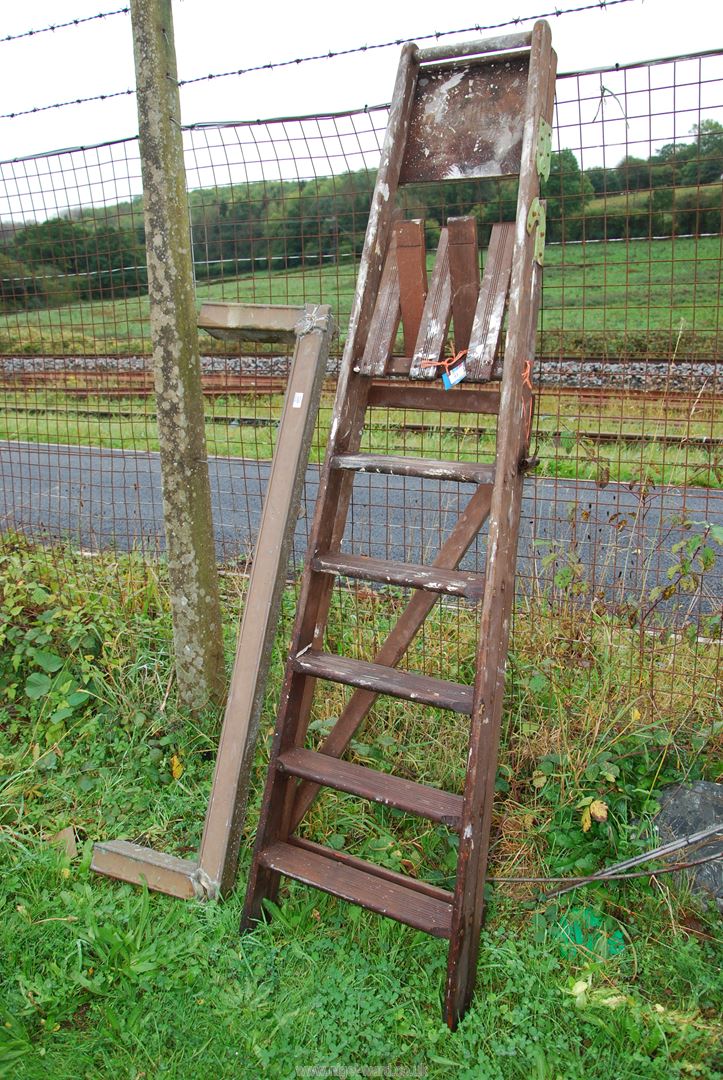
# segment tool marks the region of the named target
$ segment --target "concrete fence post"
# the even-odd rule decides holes
[[[163,490],[164,517],[172,608],[177,679],[180,700],[195,710],[210,700],[221,701],[225,690],[222,632],[207,460],[193,276],[189,210],[186,188],[171,5],[170,0],[131,0],[141,163],[142,168],[151,329]]]

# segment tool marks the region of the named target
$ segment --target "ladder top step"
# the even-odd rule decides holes
[[[463,800],[461,796],[403,778],[394,776],[306,749],[296,748],[281,755],[278,761],[279,769],[292,775],[417,815],[458,830],[460,826]]]
[[[336,574],[351,578],[421,589],[442,594],[460,596],[475,600],[481,599],[484,592],[484,576],[478,572],[450,570],[416,564],[397,562],[347,554],[325,554],[314,557],[311,567],[318,572]]]
[[[473,699],[473,686],[441,680],[417,673],[411,673],[382,665],[309,650],[296,656],[290,661],[297,672],[401,698],[412,701],[469,715],[472,711]]]
[[[441,938],[450,937],[452,904],[378,877],[371,868],[369,872],[343,864],[331,858],[285,843],[276,843],[259,853],[259,861],[263,866],[331,894]]]
[[[333,468],[375,473],[417,477],[480,484],[490,484],[494,483],[495,467],[491,464],[475,462],[447,461],[432,459],[369,454],[346,454],[333,456],[331,463]]]

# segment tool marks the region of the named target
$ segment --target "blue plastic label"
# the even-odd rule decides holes
[[[445,389],[449,390],[461,382],[466,376],[466,367],[464,362],[462,362],[447,372],[442,372],[442,379]]]

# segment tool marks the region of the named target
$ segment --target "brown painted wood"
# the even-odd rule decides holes
[[[518,174],[522,141],[528,61],[526,55],[462,61],[456,64],[425,65],[417,89],[412,120],[401,177],[401,184],[512,175]]]
[[[494,482],[494,465],[476,462],[458,462],[433,459],[366,454],[339,454],[332,458],[332,468],[336,470],[348,470],[363,473],[374,473],[454,481],[466,483],[488,484]]]
[[[436,788],[302,748],[295,748],[279,756],[277,767],[282,771],[315,783],[387,805],[418,816],[441,823],[453,829],[458,829],[462,810],[462,797]]]
[[[397,261],[399,280],[400,303],[405,355],[411,357],[418,335],[428,289],[424,227],[424,222],[420,220],[412,220],[400,223],[396,228],[397,242]]]
[[[457,567],[478,534],[488,514],[491,502],[491,487],[479,486],[456,522],[434,561],[434,567],[452,569]],[[437,600],[435,594],[420,592],[414,595],[374,658],[375,663],[391,666],[396,666],[411,644]],[[322,744],[321,751],[332,756],[341,756],[346,749],[376,701],[378,695],[372,691],[357,689],[351,696],[334,727]],[[318,785],[301,783],[296,793],[291,823],[292,829],[296,827],[316,797]]]
[[[233,342],[244,341],[292,343],[296,341],[296,330],[300,315],[300,306],[290,306],[212,301],[203,301],[198,318],[198,326],[214,337]]]
[[[486,381],[491,378],[500,340],[511,275],[515,228],[513,223],[504,223],[493,226],[469,344],[466,362],[468,380]]]
[[[467,714],[472,710],[472,687],[364,661],[309,650],[293,658],[290,663],[294,670],[328,680],[402,698],[416,703]]]
[[[259,853],[259,860],[264,868],[289,877],[428,933],[436,937],[449,937],[451,905],[379,877],[375,874],[363,871],[288,843],[277,843]]]
[[[411,378],[432,380],[440,373],[434,365],[441,357],[446,343],[452,311],[448,231],[445,227],[441,231],[435,263],[409,372]]]
[[[479,253],[477,239],[477,224],[474,216],[448,218],[449,259],[454,342],[454,349],[458,352],[468,349],[475,313],[480,285]]]
[[[523,378],[534,344],[539,301],[540,275],[533,260],[534,238],[526,229],[528,208],[540,191],[535,158],[540,114],[551,121],[556,59],[551,49],[549,25],[538,22],[534,26],[524,118],[525,137],[522,152],[506,348],[501,390],[496,466],[487,550],[486,587],[481,618],[473,710],[464,797],[464,806],[445,996],[445,1013],[448,1025],[454,1029],[469,1004],[474,988],[483,906],[483,896],[504,691],[504,673],[509,637],[515,566],[524,473],[520,465],[528,453]]]
[[[400,301],[400,286],[397,259],[397,238],[393,232],[381,277],[378,295],[359,369],[360,373],[367,376],[383,376],[386,369],[387,361],[392,352],[401,316]]]
[[[124,840],[97,842],[93,848],[91,870],[108,877],[142,886],[183,899],[189,899],[204,895],[196,876],[198,868],[197,862],[170,855]]]
[[[387,375],[408,377],[410,373],[411,361],[409,357],[394,356],[389,359],[387,366]],[[502,370],[502,365],[499,358],[495,363],[492,375],[493,380],[501,378]],[[459,392],[462,388],[461,384],[455,388],[455,394]]]
[[[495,415],[499,409],[499,394],[493,391],[473,389],[460,385],[451,393],[441,388],[416,385],[399,385],[389,382],[375,382],[369,391],[369,407],[384,407],[401,410],[407,409],[424,411]]]
[[[282,307],[274,324],[274,309],[263,305],[263,315],[245,305],[230,305],[235,323],[247,317],[255,334],[261,324],[269,331],[276,327],[282,335],[293,324],[296,345],[290,367],[276,445],[252,565],[201,844],[197,860],[182,860],[120,840],[95,846],[92,868],[97,872],[139,883],[143,878],[151,888],[184,898],[197,895],[209,900],[227,894],[235,883],[247,798],[249,774],[255,746],[294,531],[300,507],[305,474],[331,341],[336,327],[327,305],[308,305],[294,309]],[[236,327],[243,338],[243,326]]]
[[[420,62],[425,63],[437,62],[465,57],[477,56],[481,59],[499,60],[494,54],[529,48],[532,37],[531,32],[527,31],[521,33],[477,40],[454,44],[447,44],[429,47],[420,51]]]
[[[259,530],[239,635],[199,855],[199,865],[208,896],[227,895],[235,883],[251,771],[281,603],[287,578],[288,562],[301,503],[305,475],[331,342],[335,328],[328,305],[308,305],[297,311],[297,338]]]
[[[450,939],[445,1005],[446,1021],[454,1028],[469,1002],[474,984],[514,577],[514,567],[531,407],[530,367],[539,299],[539,269],[531,264],[534,239],[526,232],[528,202],[539,192],[535,163],[539,114],[551,114],[554,71],[547,24],[536,24],[530,52],[427,68],[418,82],[407,51],[407,79],[400,73],[392,108],[398,130],[385,142],[347,347],[343,364],[279,713],[244,913],[245,927],[259,917],[263,899],[276,897],[281,873]],[[391,213],[387,207],[384,230],[378,231],[381,204],[394,196],[398,179],[418,179],[420,162],[411,151],[413,141],[422,157],[432,157],[430,179],[468,175],[504,175],[520,166],[521,178],[510,287],[509,322],[499,403],[497,462],[493,466],[359,453],[361,431],[370,397],[371,379],[360,371],[389,240]],[[364,571],[363,560],[340,551],[354,474],[359,470],[477,484],[453,544],[442,545],[436,568],[454,571],[491,506],[486,578],[474,689],[396,668],[435,601],[436,594],[423,588],[415,594],[372,663],[321,652],[332,582],[338,573]],[[395,779],[337,760],[380,693],[472,714],[468,768],[462,807],[458,875],[450,914],[449,898],[430,895],[429,887],[390,880],[391,871],[365,866],[344,852],[326,852],[290,834],[323,783],[366,796],[388,799]],[[444,230],[409,369],[392,356],[385,372],[422,377],[421,359],[441,357],[452,309],[449,234]],[[303,749],[314,686],[319,677],[356,687],[319,754]],[[429,567],[398,568],[373,559],[372,580],[400,580],[389,575],[423,575]],[[483,314],[482,360],[495,351],[502,320]],[[423,800],[417,787],[397,792],[397,804],[408,810]],[[455,280],[469,283],[471,259],[460,251]],[[451,120],[474,118],[485,108],[489,114],[478,126],[463,123],[457,132]],[[493,256],[489,275],[504,273],[504,254]],[[472,306],[467,297],[460,321],[469,323]],[[443,129],[432,146],[427,137],[434,127]],[[501,121],[511,139],[498,139]],[[463,152],[471,137],[476,142],[474,152]],[[494,297],[507,291],[492,282]],[[405,138],[416,123],[414,140]]]
[[[317,550],[338,551],[344,531],[353,481],[352,473],[330,469],[332,455],[357,451],[360,442],[371,380],[357,371],[365,346],[392,229],[395,199],[410,120],[418,70],[417,47],[409,43],[402,51],[385,138],[375,185],[345,347],[338,381],[325,462],[321,472],[311,536]],[[278,773],[273,764],[280,753],[303,742],[313,699],[314,683],[288,663],[283,683],[272,749],[271,765],[265,787],[241,926],[248,927],[260,917],[264,898],[276,897],[280,875],[271,867],[262,865],[258,854],[275,842],[287,838],[296,785]],[[313,573],[308,561],[303,574],[290,652],[295,656],[302,648],[321,643],[331,598],[332,577]]]
[[[315,556],[313,560],[313,569],[319,572],[339,575],[356,579],[426,590],[439,594],[460,596],[473,600],[480,600],[484,592],[484,576],[473,571],[451,571],[417,564],[403,563],[345,554]]]
[[[381,865],[367,862],[346,852],[328,848],[307,838],[292,836],[288,841],[291,845],[320,855],[324,857],[398,885],[403,888],[411,890],[436,899],[445,904],[451,904],[453,893],[422,880],[392,870]]]

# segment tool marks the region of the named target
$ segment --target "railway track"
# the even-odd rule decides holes
[[[712,453],[723,448],[723,438],[685,432],[633,432],[602,430],[569,430],[540,428],[536,437],[555,441],[572,438],[576,442],[590,442],[598,444],[648,444],[702,448]],[[26,406],[3,402],[0,398],[0,409],[8,415],[46,417],[71,417],[75,420],[119,420],[156,422],[155,410],[142,410],[65,407],[36,405]],[[493,427],[466,426],[405,422],[387,424],[373,423],[369,426],[376,431],[393,430],[399,433],[439,435],[461,438],[473,434],[492,438],[495,432]],[[206,415],[206,422],[216,425],[250,428],[268,428],[278,425],[278,417],[270,416],[219,415]],[[685,424],[685,420],[669,420],[665,423]]]
[[[0,388],[7,391],[64,393],[69,396],[119,398],[152,396],[154,392],[153,372],[148,369],[108,370],[93,368],[70,371],[0,370]],[[598,387],[550,386],[543,384],[537,388],[541,395],[576,399],[587,404],[602,404],[623,398],[641,402],[665,402],[670,408],[687,407],[696,401],[700,405],[712,405],[720,400],[720,396],[705,390],[705,385],[686,391],[657,388],[648,390]],[[203,395],[210,397],[235,396],[266,396],[284,393],[287,379],[281,374],[220,372],[204,372],[202,376]],[[326,391],[333,393],[336,381],[331,375],[327,380]]]

